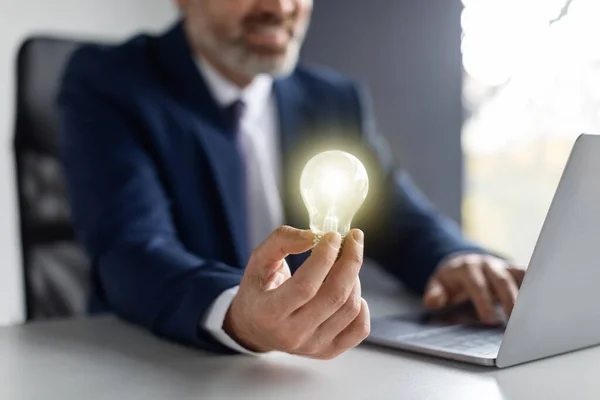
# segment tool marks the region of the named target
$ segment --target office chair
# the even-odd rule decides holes
[[[14,141],[20,222],[20,229],[26,300],[27,320],[66,317],[85,313],[89,283],[89,262],[75,239],[69,216],[69,210],[59,156],[59,132],[56,97],[63,69],[72,51],[78,46],[78,42],[42,37],[34,37],[25,41],[19,50],[17,64],[17,86],[16,121]]]

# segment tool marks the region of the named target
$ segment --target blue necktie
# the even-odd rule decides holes
[[[241,121],[245,110],[245,106],[244,102],[240,100],[237,100],[224,109],[227,123],[227,127],[231,134],[239,138],[239,133],[241,125]]]

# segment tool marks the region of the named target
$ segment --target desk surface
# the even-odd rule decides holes
[[[600,399],[600,347],[569,354],[503,370],[472,366],[365,345],[352,350],[332,361],[319,361],[279,354],[260,359],[248,356],[215,356],[160,340],[141,330],[112,317],[38,323],[0,329],[0,399],[22,400],[39,399],[58,400],[81,399],[187,399],[202,400],[239,398],[250,399],[461,399]],[[400,306],[385,289],[366,295],[375,314],[380,315],[415,307],[417,301],[408,299]]]

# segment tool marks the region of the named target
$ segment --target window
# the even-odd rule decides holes
[[[462,46],[464,74],[463,97],[466,113],[463,128],[463,144],[466,160],[466,183],[463,215],[466,233],[479,242],[524,264],[528,262],[572,145],[580,133],[600,133],[600,0],[463,0],[462,28],[463,34]]]

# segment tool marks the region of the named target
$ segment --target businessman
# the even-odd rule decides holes
[[[75,52],[66,69],[59,98],[65,171],[76,231],[92,260],[94,293],[90,303],[92,312],[112,311],[167,338],[217,352],[258,353],[280,351],[323,359],[333,358],[361,342],[369,333],[369,311],[362,295],[358,275],[364,255],[376,261],[423,297],[426,305],[432,308],[472,300],[482,321],[494,323],[494,305],[499,302],[510,315],[524,271],[466,241],[455,224],[438,213],[396,164],[376,130],[366,93],[341,75],[299,64],[298,56],[310,19],[313,0],[177,0],[182,20],[162,36],[140,35],[118,46],[85,46]],[[345,149],[361,159],[370,173],[371,191],[354,224],[357,228],[347,235],[338,259],[342,238],[330,232],[312,251],[312,232],[298,229],[309,226],[298,189],[300,169],[313,154],[328,149]]]

